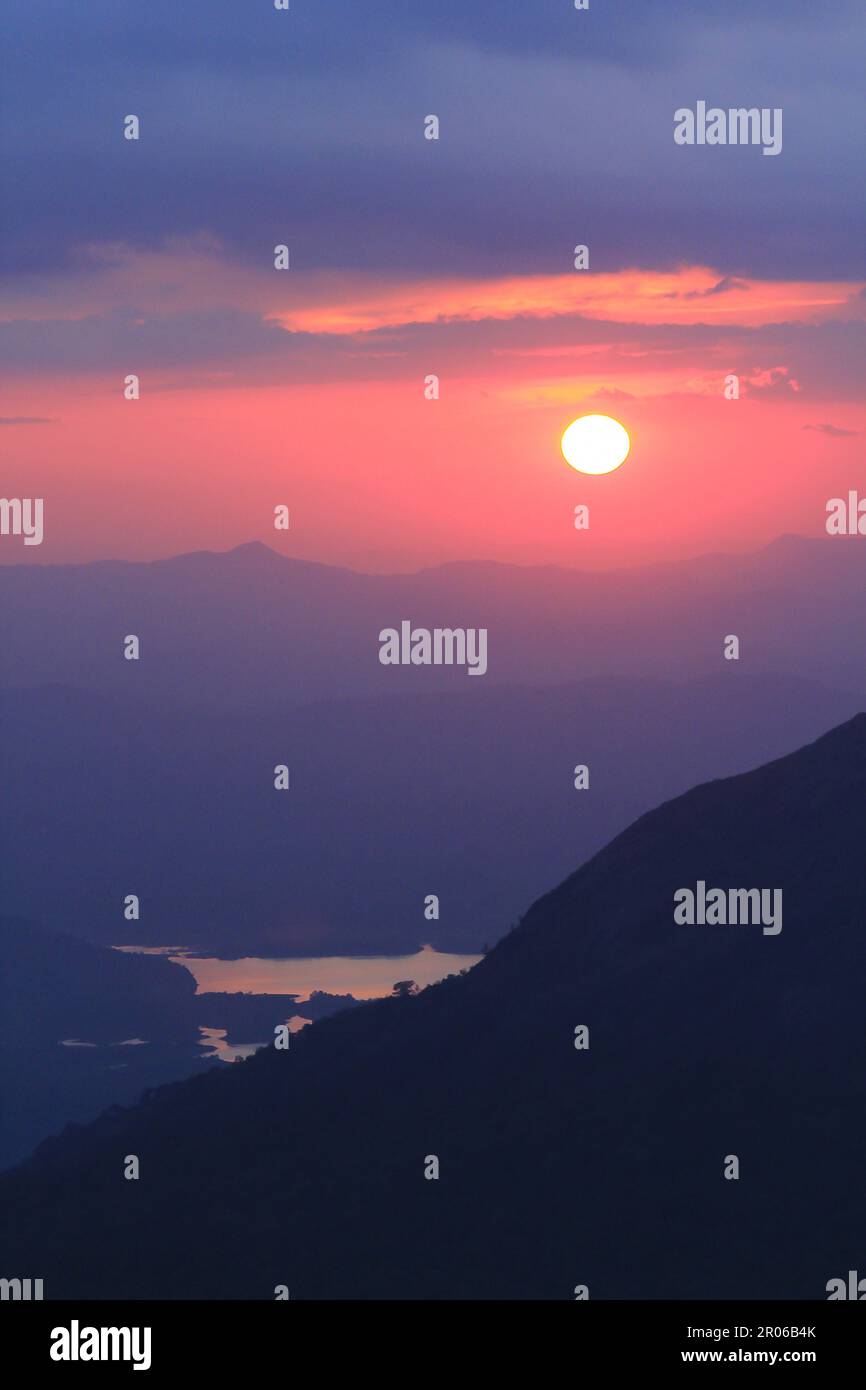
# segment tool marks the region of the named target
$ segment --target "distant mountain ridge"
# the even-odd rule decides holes
[[[139,691],[134,675],[127,693],[88,691],[62,686],[0,691],[0,776],[4,790],[0,816],[6,909],[104,944],[182,944],[237,955],[403,953],[429,940],[442,949],[476,951],[493,942],[549,883],[557,881],[646,809],[703,778],[734,773],[787,750],[856,712],[862,701],[807,680],[727,670],[691,682],[605,678],[547,687],[490,685],[479,700],[472,680],[453,690],[346,698],[294,705],[275,692],[235,708],[176,709]],[[280,761],[291,767],[291,790],[277,794],[272,769]],[[128,892],[140,895],[141,921],[126,922],[121,906]],[[441,901],[438,920],[424,918],[424,898],[435,892]],[[589,789],[574,789],[576,765],[588,766]]]
[[[294,702],[339,695],[464,688],[466,669],[381,667],[378,658],[378,633],[406,619],[419,626],[486,627],[489,631],[489,669],[475,687],[514,682],[541,684],[613,674],[687,676],[720,670],[722,641],[730,631],[739,634],[748,669],[799,674],[809,668],[840,688],[866,689],[866,651],[833,633],[841,610],[852,624],[866,621],[866,554],[847,538],[783,538],[753,555],[718,556],[611,573],[462,561],[406,574],[372,575],[282,556],[257,541],[224,553],[202,552],[147,563],[102,561],[83,565],[0,565],[0,684],[68,683],[108,691],[130,691],[192,705],[231,705],[271,693]],[[120,644],[129,632],[141,638],[141,661],[123,661]]]
[[[813,743],[757,770],[698,787],[645,815],[529,910],[521,924],[472,971],[410,998],[368,1005],[307,1028],[285,1053],[271,1049],[227,1073],[164,1089],[145,1105],[49,1143],[23,1168],[0,1179],[8,1272],[40,1269],[47,1297],[273,1297],[276,1283],[289,1286],[292,1298],[572,1298],[579,1284],[594,1298],[825,1298],[826,1281],[862,1264],[866,1239],[866,1040],[863,1029],[866,893],[866,713]],[[673,920],[673,894],[699,880],[724,888],[770,887],[784,892],[784,930],[770,938],[754,925],[684,927]],[[121,1164],[130,1152],[141,1156],[141,1180],[124,1183]],[[737,1181],[723,1176],[732,1155],[741,1165]],[[580,1027],[589,1029],[589,1048],[574,1047]],[[435,1155],[440,1178],[423,1177]]]

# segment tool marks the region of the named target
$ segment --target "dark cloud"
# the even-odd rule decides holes
[[[804,430],[815,431],[834,438],[847,438],[859,436],[860,431],[847,429],[835,426],[829,423],[822,423],[820,424],[808,424],[803,426]]]
[[[0,322],[0,362],[23,371],[56,372],[85,371],[116,375],[119,389],[126,371],[141,374],[143,390],[170,389],[194,379],[221,389],[231,385],[421,379],[430,371],[481,380],[490,375],[540,379],[590,373],[606,379],[606,391],[621,394],[616,377],[679,368],[689,377],[696,372],[739,373],[745,393],[760,398],[851,400],[862,396],[866,340],[866,322],[843,321],[821,324],[785,323],[753,328],[736,325],[619,323],[569,315],[407,323],[353,333],[335,334],[288,331],[254,313],[228,309],[150,315],[133,309],[73,319]],[[573,351],[590,347],[591,358]]]
[[[293,0],[289,13],[275,14],[270,0],[253,5],[244,0],[198,0],[182,6],[175,0],[120,0],[88,0],[86,8],[60,0],[5,0],[7,34],[26,57],[37,47],[47,57],[92,67],[97,59],[114,65],[122,76],[146,67],[218,69],[249,72],[350,71],[404,54],[414,47],[450,42],[508,54],[557,54],[636,66],[661,65],[714,32],[745,34],[747,42],[756,28],[780,22],[774,7],[759,0],[727,0],[716,16],[690,0],[606,0],[594,0],[589,13],[577,14],[570,0],[537,0],[521,5],[508,0],[404,0],[400,5],[391,0]],[[785,0],[784,28],[814,28],[817,19],[815,0]],[[833,18],[838,25],[858,11],[858,0],[833,0]]]
[[[566,266],[575,241],[589,242],[596,269],[638,264],[671,267],[687,259],[720,267],[719,294],[736,275],[854,278],[861,269],[860,213],[849,187],[863,130],[858,110],[854,0],[835,0],[832,27],[813,0],[788,0],[784,8],[743,0],[712,8],[686,0],[601,0],[579,13],[565,0],[436,0],[297,1],[287,13],[238,1],[116,0],[7,0],[7,56],[0,154],[5,172],[6,269],[72,273],[82,243],[113,240],[152,249],[171,237],[211,231],[237,260],[259,265],[278,241],[289,241],[298,268],[353,267],[475,274],[550,272]],[[784,153],[771,161],[752,148],[682,149],[672,143],[672,111],[700,96],[725,104],[783,105]],[[422,140],[422,117],[433,110],[443,119],[440,142]],[[123,141],[120,123],[128,112],[142,116],[141,142]]]
[[[617,402],[629,401],[637,399],[633,393],[617,388],[610,388],[606,387],[600,389],[595,393],[593,398],[598,401]]]
[[[741,291],[749,291],[750,287],[747,282],[732,276],[726,276],[707,289],[684,291],[672,291],[661,297],[673,299],[691,300],[714,297],[736,290]]]

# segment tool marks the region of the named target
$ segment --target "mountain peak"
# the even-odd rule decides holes
[[[287,558],[260,540],[251,540],[240,544],[223,553],[225,558],[250,559],[250,560],[267,559],[281,560]]]
[[[278,1277],[305,1298],[568,1298],[578,1278],[600,1298],[815,1299],[836,1269],[846,1269],[852,1234],[862,1227],[863,987],[862,921],[866,907],[866,714],[860,714],[800,751],[748,773],[702,785],[642,818],[558,889],[538,901],[522,923],[472,970],[406,999],[382,1000],[314,1024],[293,1038],[290,1052],[267,1047],[243,1065],[150,1093],[145,1103],[65,1133],[0,1181],[8,1268],[40,1268],[57,1298],[262,1298]],[[133,1203],[121,1191],[119,1154],[147,1152],[147,1177]],[[704,913],[710,892],[749,904],[726,918]],[[738,1154],[749,1181],[729,1186],[721,1165]],[[673,910],[684,889],[703,905],[688,921]],[[442,1166],[442,1184],[423,1181],[431,1152]],[[831,1135],[833,1182],[817,1181]],[[107,1213],[94,1237],[89,1214]]]

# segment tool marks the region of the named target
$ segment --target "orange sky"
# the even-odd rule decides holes
[[[609,567],[676,555],[751,548],[785,531],[821,534],[826,499],[858,484],[865,415],[846,377],[846,326],[863,314],[856,284],[727,281],[708,268],[480,281],[369,283],[364,277],[298,276],[229,271],[217,286],[218,254],[174,247],[160,257],[102,256],[53,298],[24,285],[8,317],[40,321],[35,360],[7,381],[0,398],[0,416],[48,422],[6,425],[5,495],[45,497],[45,543],[40,547],[0,546],[0,559],[40,562],[106,557],[149,558],[199,548],[221,549],[256,537],[299,556],[370,569],[399,569],[461,557]],[[575,415],[599,410],[620,418],[632,435],[632,454],[619,472],[597,479],[574,474],[559,456],[559,433]],[[122,272],[148,310],[118,315],[114,305]],[[142,399],[122,400],[122,377],[139,370]],[[292,509],[289,534],[273,531],[272,511],[281,502]],[[741,400],[723,399],[724,376],[731,370],[741,375]],[[574,531],[573,508],[590,505],[590,531]],[[439,374],[441,399],[424,400],[424,377]],[[76,371],[76,334],[90,342]],[[187,333],[186,355],[164,348]]]

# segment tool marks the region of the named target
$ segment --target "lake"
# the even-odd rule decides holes
[[[196,994],[236,993],[297,996],[298,1013],[288,1019],[291,1032],[297,1032],[311,1021],[303,1016],[303,1004],[316,990],[331,995],[351,995],[358,1000],[370,1000],[390,995],[397,980],[414,980],[420,989],[475,965],[481,956],[440,952],[428,943],[412,954],[397,956],[336,956],[277,959],[250,957],[231,960],[193,955],[183,946],[121,946],[114,949],[131,953],[162,955],[187,969],[196,981]],[[199,1026],[203,1056],[229,1062],[245,1058],[267,1044],[263,1042],[229,1042],[225,1029]],[[65,1046],[87,1045],[68,1039]]]
[[[316,991],[338,995],[350,994],[361,1001],[390,995],[395,981],[411,979],[421,988],[475,965],[481,956],[439,952],[431,945],[424,945],[416,953],[400,956],[336,956],[278,959],[252,957],[230,960],[189,955],[184,947],[159,947],[127,946],[115,948],[127,952],[165,955],[188,970],[195,979],[198,993],[223,992],[261,994],[296,994],[300,1003]]]

